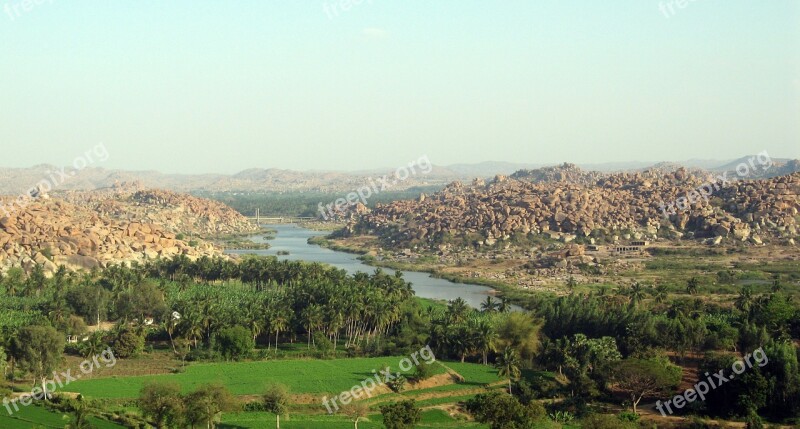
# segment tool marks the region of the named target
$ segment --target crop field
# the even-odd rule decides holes
[[[149,381],[175,381],[187,392],[207,383],[222,383],[234,394],[245,398],[262,394],[269,383],[279,383],[287,386],[292,394],[306,397],[306,404],[296,404],[290,411],[289,416],[281,419],[281,428],[353,428],[353,423],[341,414],[328,415],[317,399],[325,395],[334,395],[350,389],[365,379],[373,376],[373,369],[379,370],[390,365],[393,373],[397,372],[402,356],[394,357],[323,360],[289,360],[235,363],[201,364],[189,365],[183,373],[162,375],[95,378],[73,382],[63,390],[84,394],[87,398],[127,400],[137,397],[141,388]],[[502,383],[494,367],[469,363],[443,362],[432,365],[432,372],[441,381],[433,385],[413,386],[397,394],[386,390],[366,401],[370,407],[370,415],[358,423],[360,428],[383,428],[379,409],[381,405],[397,400],[414,399],[424,408],[419,428],[445,428],[449,427],[484,428],[488,426],[456,419],[446,411],[448,407]],[[276,421],[274,414],[262,412],[225,413],[220,429],[253,429],[266,427],[264,423]],[[18,421],[16,426],[0,424],[1,428],[28,429],[31,422],[48,427],[64,427],[60,415],[49,413],[42,409],[37,409],[37,414]],[[464,376],[464,382],[456,383],[443,376],[448,370]],[[119,427],[104,421],[105,425],[97,424],[98,429]]]
[[[398,366],[403,357],[392,357],[320,360],[291,360],[233,363],[198,364],[187,366],[183,373],[140,377],[111,377],[77,381],[65,387],[64,391],[80,393],[89,398],[100,398],[117,399],[138,397],[140,389],[149,381],[173,381],[181,385],[182,389],[187,392],[207,383],[220,383],[228,387],[234,395],[258,395],[264,392],[267,385],[271,383],[284,384],[293,394],[334,394],[350,389],[367,378],[374,377],[372,370],[380,370],[388,366],[392,369],[392,373],[400,372]],[[448,362],[444,364],[465,377],[465,388],[499,381],[494,367],[475,364]],[[441,365],[432,365],[433,375],[445,373],[445,368]]]
[[[48,429],[52,428],[57,429],[63,429],[69,422],[69,417],[59,412],[54,411],[50,411],[42,407],[33,405],[26,407],[20,407],[20,410],[12,415],[9,415],[5,409],[0,409],[0,428],[5,429],[26,429],[37,428]],[[90,417],[88,421],[98,429],[120,429],[124,427],[95,417]]]

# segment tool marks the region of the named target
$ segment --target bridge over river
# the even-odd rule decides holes
[[[248,216],[247,219],[257,224],[282,224],[295,223],[312,220],[316,219],[316,217],[293,216],[279,215],[272,215],[268,214],[264,215],[260,214],[260,210],[256,209],[255,216]]]

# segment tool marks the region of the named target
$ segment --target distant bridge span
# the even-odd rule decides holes
[[[303,221],[307,221],[316,219],[316,217],[291,216],[271,215],[261,215],[259,209],[256,209],[255,216],[248,216],[247,219],[258,224],[264,223],[268,224],[283,223],[295,223]]]

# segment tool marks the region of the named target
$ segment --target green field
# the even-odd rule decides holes
[[[334,395],[352,388],[373,375],[372,370],[391,366],[393,374],[398,371],[401,357],[392,357],[321,360],[307,360],[303,359],[234,363],[196,364],[188,366],[184,373],[141,377],[111,377],[77,381],[65,387],[64,391],[77,392],[89,398],[125,400],[138,397],[140,389],[149,381],[176,381],[186,393],[206,383],[222,383],[235,395],[261,395],[269,383],[285,384],[293,394],[306,394],[315,396]],[[444,406],[468,399],[488,385],[500,382],[494,367],[469,363],[445,362],[433,365],[433,374],[444,374],[448,368],[461,374],[465,379],[464,383],[443,385],[376,396],[368,400],[373,412],[367,419],[359,422],[359,428],[383,428],[378,409],[380,405],[399,400],[416,399],[422,407]],[[321,404],[295,404],[288,418],[282,418],[281,426],[285,428],[351,428],[354,424],[342,415],[328,415],[323,411]],[[276,418],[273,414],[257,412],[226,413],[221,429],[251,429],[272,427]],[[423,411],[423,419],[417,428],[483,428],[487,426],[455,419],[442,409],[428,408]],[[67,422],[60,420],[61,416],[39,409],[39,415],[13,425],[0,421],[0,428],[29,429],[31,422],[47,427],[62,427]],[[105,425],[98,424],[98,429],[109,429],[118,427],[104,421]]]
[[[353,423],[345,417],[337,415],[290,415],[288,419],[285,417],[281,419],[281,428],[292,429],[347,429],[353,427]],[[276,415],[268,413],[240,413],[238,414],[228,414],[224,416],[220,429],[260,429],[274,426]],[[451,417],[445,411],[437,409],[422,411],[422,419],[416,428],[462,428],[479,429],[488,428],[488,426],[472,422],[459,421]],[[379,429],[384,428],[380,414],[375,414],[359,421],[359,429]]]
[[[210,383],[222,383],[235,395],[261,395],[269,383],[279,383],[287,386],[293,394],[335,394],[350,389],[373,375],[372,369],[379,370],[387,366],[391,367],[392,373],[399,372],[399,363],[404,357],[383,357],[378,358],[343,359],[329,360],[291,360],[233,363],[197,364],[188,366],[184,373],[150,376],[117,378],[113,377],[76,381],[65,387],[64,391],[80,393],[90,398],[108,398],[113,399],[138,397],[141,388],[149,381],[173,381],[179,383],[185,392],[191,391],[202,385]],[[458,364],[458,371],[463,370],[467,372],[465,376],[469,382],[482,383],[497,381],[496,375],[491,376],[486,372],[494,372],[493,368],[472,364]],[[433,365],[434,374],[446,372],[440,365]]]
[[[49,411],[42,407],[33,405],[26,407],[20,407],[19,411],[10,416],[4,408],[0,410],[0,428],[5,429],[22,429],[43,428],[48,429],[52,428],[63,429],[65,425],[69,423],[70,419],[69,415],[58,412]],[[89,420],[97,429],[120,429],[125,427],[92,416]]]

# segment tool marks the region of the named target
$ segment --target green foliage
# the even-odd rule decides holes
[[[494,392],[493,393],[481,394],[466,402],[466,408],[478,422],[488,423],[492,429],[517,429],[529,428],[532,422],[543,416],[543,409],[538,409],[534,406],[530,407],[525,407],[514,397],[506,393]]]
[[[11,354],[16,361],[19,368],[29,373],[39,380],[50,375],[60,363],[65,344],[64,336],[51,327],[39,326],[29,326],[21,329],[12,342]]]
[[[191,425],[205,425],[210,429],[214,429],[221,419],[222,413],[226,411],[235,411],[240,409],[241,405],[231,394],[226,387],[218,384],[209,384],[200,387],[198,390],[186,396],[185,401],[186,406],[185,419]]]
[[[219,352],[228,359],[234,360],[246,357],[253,351],[255,344],[252,334],[250,330],[240,326],[232,326],[234,327],[225,328],[219,331],[215,345]]]
[[[141,390],[138,401],[138,406],[144,416],[152,421],[158,428],[169,427],[176,427],[182,422],[185,410],[180,386],[176,383],[170,382],[150,382]]]
[[[563,424],[567,424],[571,422],[575,419],[574,415],[568,411],[562,411],[560,410],[549,414],[548,416],[552,421]]]
[[[760,417],[755,412],[751,412],[748,416],[745,423],[745,429],[764,429],[763,423]]]
[[[399,375],[393,379],[386,382],[386,384],[390,389],[396,393],[400,393],[404,390],[408,380],[405,376]]]
[[[131,328],[125,328],[118,333],[112,344],[113,353],[116,357],[125,359],[137,356],[143,352],[144,348],[144,337]]]
[[[639,421],[641,416],[637,414],[631,412],[623,411],[617,416],[621,421],[626,422],[637,422]]]
[[[680,367],[670,363],[668,359],[663,357],[644,359],[629,358],[619,362],[614,369],[613,379],[618,389],[628,394],[631,402],[634,414],[638,404],[644,397],[648,397],[667,394],[679,384],[682,372]]]
[[[605,414],[592,414],[581,420],[581,429],[633,429],[637,427],[633,423],[637,420],[631,420],[620,418],[620,416],[616,416]]]
[[[413,378],[417,381],[422,381],[429,378],[433,375],[433,371],[430,363],[425,362],[421,362],[416,364],[414,368]]]
[[[421,420],[421,411],[416,405],[414,400],[407,400],[405,401],[392,403],[379,407],[383,418],[384,424],[387,429],[411,429]]]

